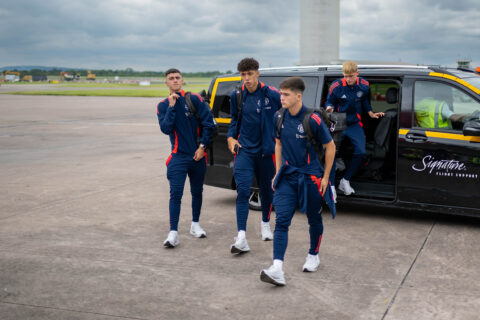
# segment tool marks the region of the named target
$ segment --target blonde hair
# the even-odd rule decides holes
[[[357,64],[353,61],[347,61],[343,63],[342,70],[344,74],[352,74],[358,71]]]

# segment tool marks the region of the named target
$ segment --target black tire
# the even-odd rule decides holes
[[[249,203],[249,207],[251,210],[260,211],[261,211],[261,201],[260,197],[259,192],[258,190],[251,190],[250,192]]]

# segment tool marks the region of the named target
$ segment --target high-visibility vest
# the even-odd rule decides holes
[[[448,119],[444,120],[441,113],[442,109],[446,102],[437,100],[429,99],[422,99],[419,103],[415,104],[415,115],[419,126],[426,128],[447,128],[451,127]]]

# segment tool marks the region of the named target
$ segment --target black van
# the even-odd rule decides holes
[[[401,207],[433,212],[475,216],[480,216],[480,75],[468,70],[420,66],[386,65],[359,65],[360,75],[370,83],[370,101],[374,112],[385,112],[386,116],[380,119],[372,119],[366,115],[362,116],[367,143],[367,154],[364,162],[350,182],[356,193],[348,197],[338,190],[338,202],[362,203],[390,207]],[[213,78],[208,93],[210,104],[219,128],[210,150],[205,184],[235,190],[233,174],[233,156],[227,148],[226,136],[230,121],[230,93],[241,80],[237,73]],[[300,76],[305,81],[304,104],[319,111],[324,106],[330,84],[342,76],[342,65],[321,66],[260,69],[260,82],[277,87],[285,77]],[[440,104],[447,104],[453,116],[446,126],[437,127],[420,120],[425,110],[422,100],[439,101],[437,105],[437,116]],[[253,186],[249,206],[254,209],[260,209],[258,190]],[[352,147],[345,141],[339,150],[341,158],[348,162]],[[337,172],[336,178],[343,176]]]

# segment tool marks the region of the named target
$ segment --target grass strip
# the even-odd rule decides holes
[[[29,91],[7,92],[2,94],[23,95],[36,95],[59,96],[96,96],[119,97],[166,97],[169,93],[168,89],[144,90],[140,89],[134,90],[124,90],[118,89],[112,90],[104,89],[99,89],[97,90],[62,90],[56,91],[52,90],[46,91]]]

